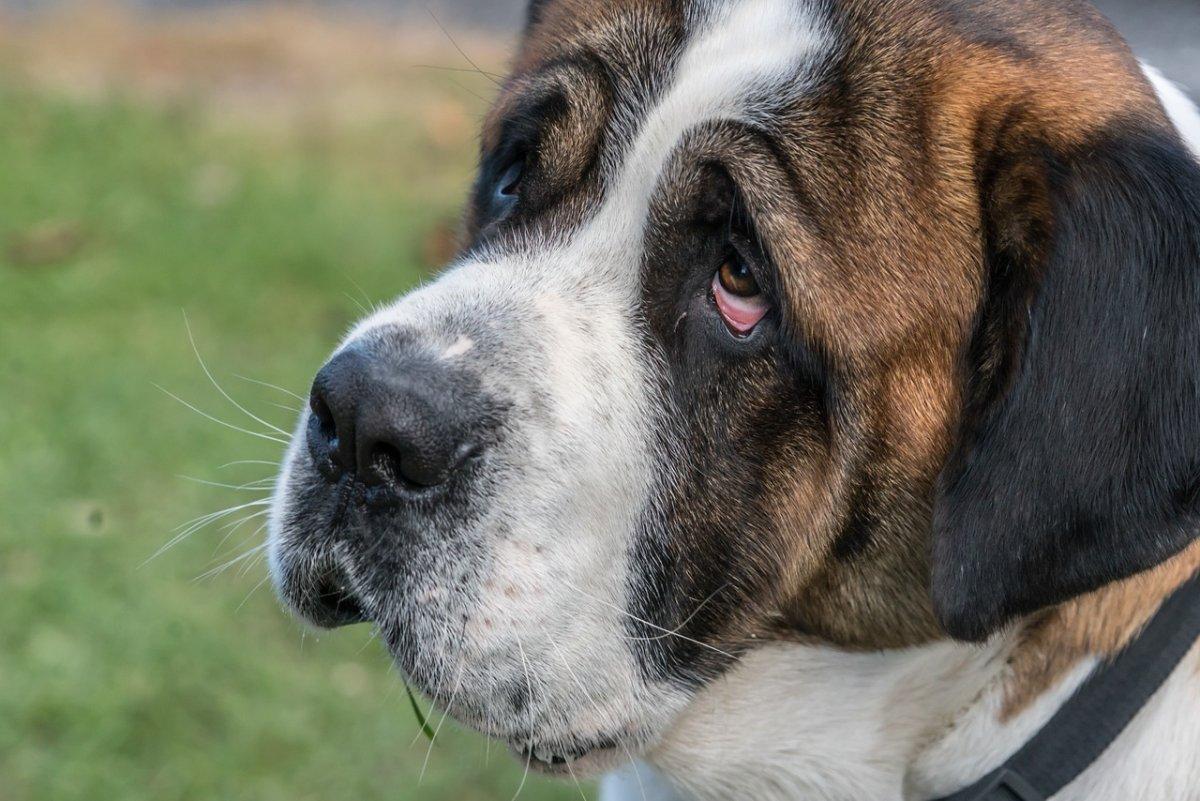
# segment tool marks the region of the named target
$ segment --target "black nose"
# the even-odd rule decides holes
[[[486,419],[479,396],[467,378],[430,359],[373,353],[363,348],[350,348],[337,355],[317,374],[309,400],[311,412],[307,433],[309,450],[320,471],[334,481],[352,471],[366,487],[382,487],[402,492],[420,492],[445,484],[465,462],[480,452],[486,439],[482,430]]]

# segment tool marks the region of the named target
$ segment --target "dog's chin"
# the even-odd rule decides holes
[[[463,726],[506,746],[519,764],[549,776],[582,778],[599,775],[612,770],[629,761],[648,739],[645,729],[633,722],[618,726],[620,733],[562,731],[557,725],[551,729],[537,727],[532,731],[514,721],[514,725],[499,724],[506,716],[490,706],[493,699],[488,693],[446,680],[439,684],[437,680],[444,677],[444,671],[428,669],[428,665],[414,665],[403,650],[403,639],[394,625],[378,625],[380,635],[397,669],[413,687],[424,695],[439,712],[445,712]],[[506,714],[510,720],[514,714],[510,711]]]
[[[608,720],[612,727],[586,727],[574,732],[561,723],[572,716],[569,709],[541,709],[532,725],[514,710],[499,711],[493,690],[485,654],[456,652],[462,642],[447,642],[436,634],[449,628],[441,621],[458,618],[464,613],[456,606],[420,602],[398,595],[395,586],[384,591],[365,582],[356,562],[333,545],[318,549],[295,547],[296,542],[335,542],[341,514],[330,505],[313,504],[311,497],[291,495],[288,503],[278,503],[268,559],[278,595],[296,617],[317,629],[331,629],[360,623],[372,627],[405,681],[427,698],[440,715],[443,710],[465,727],[505,745],[520,765],[549,776],[581,778],[600,775],[627,763],[653,736],[649,721],[634,713],[624,720]],[[478,659],[473,668],[483,677],[476,688],[459,683],[457,674],[444,666],[463,663],[465,657]],[[529,677],[506,677],[509,684],[520,684]],[[559,722],[543,726],[535,721],[542,717]],[[568,675],[552,677],[556,681],[568,682]]]

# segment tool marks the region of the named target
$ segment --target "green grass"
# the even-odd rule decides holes
[[[254,496],[187,482],[180,474],[236,484],[270,475],[267,466],[217,467],[237,459],[277,459],[281,448],[211,424],[154,389],[155,383],[228,420],[245,423],[206,381],[189,347],[181,310],[186,310],[200,349],[225,385],[261,414],[287,427],[290,414],[271,405],[296,399],[235,379],[237,373],[300,391],[358,310],[350,295],[381,301],[418,281],[422,235],[450,214],[467,178],[470,154],[444,152],[397,127],[282,141],[249,134],[211,133],[197,112],[185,108],[150,110],[118,99],[85,104],[11,88],[0,89],[0,596],[0,793],[5,801],[223,799],[508,800],[521,782],[521,768],[497,746],[487,760],[483,741],[445,725],[418,783],[427,748],[399,680],[364,627],[307,637],[275,604],[261,564],[196,581],[205,570],[255,543],[253,520],[223,545],[220,527],[205,529],[144,565],[177,524]],[[529,778],[521,798],[579,798],[578,790]]]

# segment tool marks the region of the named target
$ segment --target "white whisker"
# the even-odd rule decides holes
[[[272,389],[290,396],[304,403],[308,402],[306,398],[292,391],[277,385],[256,379],[251,378],[240,374],[234,374],[234,377],[245,382],[258,385],[267,388]]]
[[[643,801],[647,801],[647,793],[637,765],[628,748],[623,741],[618,740],[625,754],[629,760],[632,769],[636,778]]]
[[[588,801],[587,797],[577,777],[574,773],[569,761],[565,766],[580,795],[581,799],[584,801]]]
[[[733,660],[734,655],[701,641],[686,636],[657,625],[641,618],[609,602],[591,595],[575,586],[565,579],[561,579],[565,585],[587,598],[604,605],[625,616],[637,622],[664,633],[665,635],[677,637],[682,640],[713,651]]]
[[[256,555],[267,547],[267,543],[262,543],[203,573],[194,578],[192,581],[197,583],[216,576],[228,569]]]
[[[460,656],[455,676],[455,680],[450,697],[437,726],[434,730],[433,735],[430,739],[418,778],[418,786],[422,783],[433,748],[442,727],[445,722],[459,690],[464,662]]]
[[[218,383],[206,364],[197,347],[189,321],[185,311],[184,321],[190,343],[197,360],[206,376],[219,393],[236,408],[256,422],[285,437],[290,437],[289,433],[254,414],[237,401]]]
[[[257,465],[279,467],[280,463],[276,461],[264,460],[236,460],[218,466],[217,470],[227,469],[234,466],[249,465]]]
[[[370,313],[360,300],[354,297],[347,292],[342,292],[343,296],[350,301],[357,307],[359,312],[364,316],[369,316]]]
[[[274,484],[275,478],[265,478],[239,485],[211,481],[190,476],[184,475],[177,475],[178,478],[207,486],[228,489],[238,491],[258,491],[269,488]]]
[[[217,545],[214,549],[214,555],[219,550],[247,523],[265,516],[269,515],[271,509],[263,509],[252,514],[247,515],[236,521],[225,525],[221,530],[226,531]],[[256,536],[258,531],[250,537]]]
[[[242,576],[248,574],[255,566],[263,563],[266,557],[267,549],[263,547],[256,553],[254,557],[244,562],[237,572],[236,576]],[[263,522],[251,536],[252,539],[258,537],[267,526],[267,523]],[[263,543],[264,547],[270,543]]]
[[[270,497],[265,497],[256,500],[234,505],[220,510],[202,515],[194,520],[177,527],[176,531],[190,526],[196,523],[203,523],[210,522],[214,519],[251,507],[269,505],[270,501]]]
[[[250,591],[235,609],[235,613],[240,611],[250,599],[270,578],[269,574],[261,579]]]
[[[165,548],[181,539],[186,537],[192,532],[217,521],[229,515],[241,510],[242,505],[239,505],[202,515],[174,529],[176,536],[169,540]]]
[[[287,446],[290,440],[284,439],[248,429],[229,423],[213,416],[181,398],[163,387],[155,383],[153,386],[165,394],[206,419],[235,431],[266,440]]]
[[[349,274],[343,273],[346,278],[358,291],[361,295],[366,307],[364,311],[368,316],[378,310],[378,305],[371,300],[368,294],[358,282]]]
[[[431,686],[437,687],[443,685],[443,680],[448,672],[449,668],[449,662],[445,659],[439,659],[436,672]],[[440,639],[444,640],[448,638],[451,632],[451,623],[448,621],[444,623],[441,632]],[[425,733],[425,727],[421,726],[418,730],[409,746],[410,751]],[[461,656],[460,658],[459,667],[462,667]]]
[[[666,638],[670,636],[680,636],[679,631],[691,621],[701,610],[706,605],[715,597],[730,585],[725,583],[707,597],[681,622],[672,630],[665,630],[661,634],[645,637],[629,636],[624,639],[635,641],[654,641]]]
[[[569,662],[562,653],[554,639],[549,634],[544,627],[539,624],[540,631],[562,663],[575,684],[597,713],[602,708],[588,691],[572,668]],[[618,742],[632,764],[633,758],[624,742],[618,739]],[[646,801],[646,793],[639,774],[637,776],[638,782],[644,801]],[[567,762],[568,770],[575,779],[574,774],[570,770],[570,766]],[[634,768],[636,776],[636,764]]]
[[[491,732],[495,731],[495,721],[492,712],[492,708],[490,704],[484,704],[487,717],[488,735],[485,739],[485,767],[490,764],[490,751],[492,740]]]
[[[203,515],[190,522],[183,524],[175,529],[178,533],[158,549],[138,566],[139,569],[155,559],[195,532],[222,518],[248,508],[269,505],[272,499],[264,498]]]
[[[378,626],[372,626],[371,630],[366,640],[356,653],[356,655],[361,655],[373,642],[378,637],[379,631]],[[390,663],[390,668],[394,673],[395,669],[394,663]],[[395,689],[394,686],[388,689],[391,691]]]
[[[517,641],[520,656],[525,675],[527,687],[527,710],[529,719],[528,723],[530,735],[530,739],[527,743],[526,750],[527,756],[524,770],[521,781],[511,800],[516,801],[527,781],[533,750],[532,734],[533,730],[533,690],[528,665],[521,640],[518,634],[514,631]]]
[[[562,653],[554,639],[550,636],[547,630],[539,622],[539,628],[542,634],[562,663],[575,684],[586,699],[599,711],[599,706],[580,680]]]

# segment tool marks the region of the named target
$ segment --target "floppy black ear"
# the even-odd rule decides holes
[[[986,286],[965,362],[967,381],[959,440],[940,477],[934,509],[933,594],[938,617],[951,636],[981,640],[1005,622],[1155,565],[1187,546],[1200,529],[1200,169],[1175,135],[1130,122],[1064,154],[1034,140],[1000,148],[981,162],[979,169],[987,265]]]

